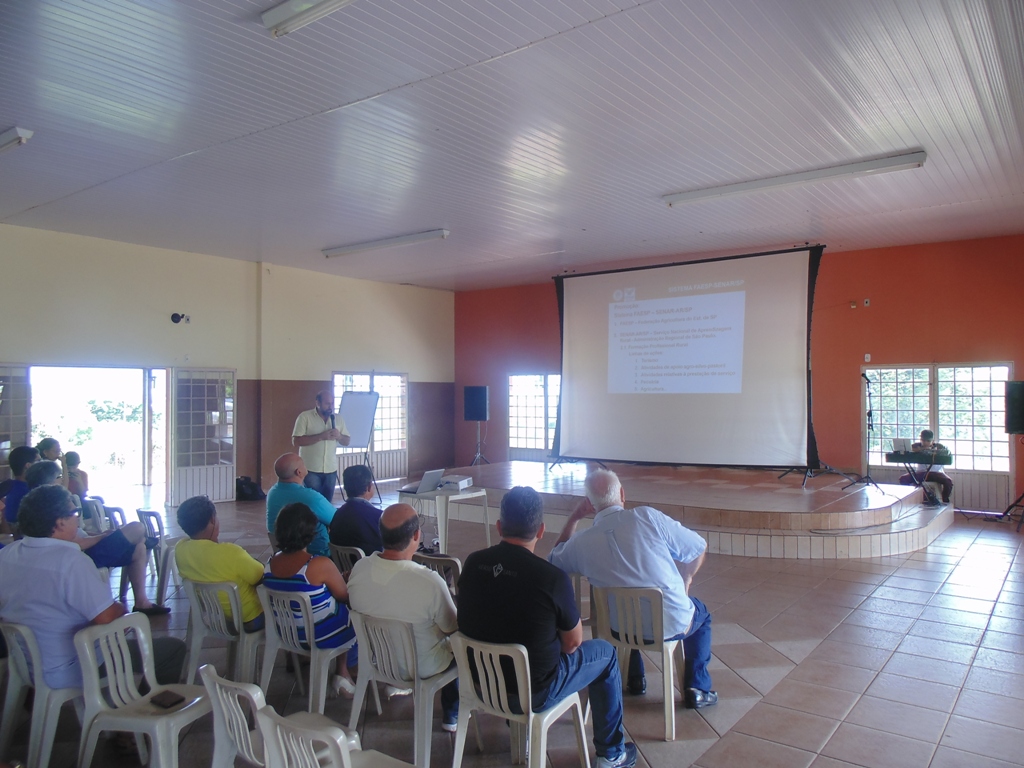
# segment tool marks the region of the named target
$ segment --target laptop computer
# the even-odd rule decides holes
[[[445,471],[445,468],[426,471],[420,481],[407,484],[398,490],[402,493],[413,493],[417,494],[431,492],[437,490]]]

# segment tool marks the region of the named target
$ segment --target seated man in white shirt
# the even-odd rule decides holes
[[[380,519],[380,530],[384,549],[358,561],[353,567],[348,583],[350,605],[353,610],[379,618],[398,620],[411,623],[413,627],[419,676],[424,678],[439,674],[455,662],[447,637],[458,629],[456,607],[443,578],[435,572],[412,561],[421,539],[419,519],[415,509],[407,504],[393,504],[386,509]],[[457,680],[441,688],[442,728],[446,731],[455,732],[458,718],[458,693]]]
[[[151,616],[160,616],[170,612],[170,607],[153,604],[146,592],[145,573],[149,557],[148,550],[156,544],[156,539],[147,539],[145,529],[141,522],[131,522],[122,527],[91,536],[79,528],[77,534],[77,544],[93,561],[98,569],[120,567],[126,569],[135,599],[133,610]],[[51,460],[42,460],[33,464],[25,475],[30,489],[49,484],[61,484],[63,471],[60,464]]]
[[[102,579],[93,562],[76,543],[80,517],[69,492],[60,485],[44,485],[29,492],[22,501],[19,517],[20,530],[24,538],[0,550],[0,619],[26,625],[33,631],[41,652],[43,680],[52,688],[82,687],[82,676],[73,640],[76,631],[93,624],[108,624],[126,613],[125,608],[112,600],[108,582]],[[159,637],[153,640],[157,683],[167,684],[179,681],[186,650],[184,642],[177,638]],[[131,648],[135,669],[142,669],[137,646]]]
[[[703,562],[706,544],[702,537],[656,509],[649,507],[624,508],[625,493],[617,476],[608,470],[597,470],[586,477],[585,486],[587,496],[570,516],[549,557],[550,562],[567,572],[581,573],[596,587],[657,587],[664,593],[664,628],[667,640],[682,640],[685,652],[684,695],[686,705],[691,708],[711,707],[718,702],[707,667],[711,654],[711,615],[701,601],[688,595],[692,578]],[[632,651],[626,689],[633,695],[642,695],[647,690],[641,653]],[[593,514],[593,526],[576,534],[577,522]]]

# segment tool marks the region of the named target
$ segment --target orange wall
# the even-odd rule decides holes
[[[901,364],[1011,362],[1016,379],[1024,376],[1024,336],[1020,312],[1021,286],[1024,282],[1024,235],[1007,237],[825,254],[818,280],[812,321],[813,419],[823,462],[860,471],[860,444],[863,415],[861,371],[865,354],[871,354],[871,365]],[[1017,452],[1017,483],[1024,481],[1024,450]],[[863,307],[863,299],[870,298],[870,306]],[[850,302],[856,300],[859,307],[850,309]]]
[[[474,454],[476,438],[476,422],[464,422],[464,386],[488,385],[490,421],[485,424],[486,432],[484,454],[491,462],[507,461],[508,452],[508,375],[516,374],[558,373],[560,369],[560,332],[554,283],[458,293],[455,298],[455,459],[458,466],[468,465]]]
[[[872,356],[870,364],[1011,362],[1017,379],[1024,379],[1024,336],[1020,300],[1024,277],[1024,235],[1006,237],[825,254],[818,277],[812,321],[813,417],[821,460],[837,467],[861,472],[863,404],[860,374],[866,352]],[[490,416],[484,454],[493,462],[507,459],[507,376],[513,373],[551,373],[560,370],[560,344],[556,297],[553,283],[461,293],[455,299],[456,464],[468,463],[473,454],[476,425],[462,421],[463,385],[490,385]],[[1017,452],[1017,484],[1024,482],[1024,449]]]

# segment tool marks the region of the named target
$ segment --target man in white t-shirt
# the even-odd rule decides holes
[[[334,413],[334,398],[331,390],[322,390],[316,396],[316,408],[299,413],[293,429],[292,441],[304,463],[308,473],[304,480],[305,485],[323,495],[328,501],[332,501],[337,483],[337,468],[336,445],[347,446],[351,441],[343,419]]]
[[[379,618],[404,621],[412,624],[416,649],[418,673],[421,678],[433,676],[450,667],[455,662],[447,637],[458,629],[456,608],[444,579],[438,573],[411,561],[421,539],[419,519],[415,509],[407,504],[393,504],[386,509],[380,519],[380,528],[384,549],[356,562],[352,570],[348,583],[350,607],[356,611]],[[458,693],[457,680],[441,688],[442,729],[455,732],[458,716]]]

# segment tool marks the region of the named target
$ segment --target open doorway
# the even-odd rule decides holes
[[[166,431],[167,375],[164,369],[31,366],[29,373],[31,397],[30,413],[32,445],[44,437],[58,438],[64,452],[75,451],[81,456],[81,468],[88,472],[90,493],[103,496],[107,502],[127,509],[141,507],[161,508],[166,498]]]

